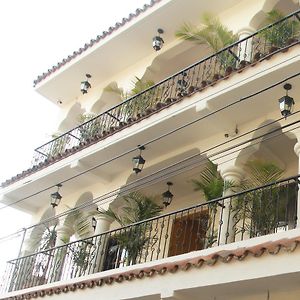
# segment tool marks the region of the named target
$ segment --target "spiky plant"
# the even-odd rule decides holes
[[[199,180],[195,179],[191,180],[194,186],[194,190],[197,191],[202,191],[206,200],[208,201],[216,199],[220,197],[222,197],[224,191],[234,186],[234,183],[230,181],[224,181],[220,174],[220,173],[217,169],[217,165],[210,161],[209,161],[206,166],[204,170],[201,172]]]
[[[247,231],[251,237],[258,235],[263,235],[271,233],[276,228],[278,204],[276,200],[279,192],[279,185],[273,183],[273,185],[244,194],[238,197],[236,203],[234,210],[237,224],[237,228],[240,227],[240,230]],[[274,163],[260,160],[251,160],[246,165],[247,176],[241,185],[241,190],[247,190],[252,189],[279,181],[284,171]]]
[[[78,121],[79,125],[81,125],[78,129],[80,133],[80,140],[81,142],[86,141],[94,137],[98,134],[102,134],[103,129],[96,114],[92,113],[84,113],[79,116]]]
[[[233,34],[227,27],[222,24],[218,18],[207,13],[202,15],[202,23],[200,27],[194,25],[189,23],[185,23],[176,31],[175,35],[179,38],[184,40],[191,41],[197,44],[202,45],[207,45],[213,52],[217,52],[226,47],[232,44],[238,40],[237,35]],[[236,58],[232,54],[227,51],[222,52],[216,57],[219,62],[221,66],[224,70],[228,67],[233,67],[236,62]]]
[[[299,33],[300,27],[299,22],[290,18],[289,18],[261,32],[260,35],[268,42],[270,46],[278,48],[284,47],[288,45],[289,41],[295,37]],[[266,25],[272,24],[284,18],[284,14],[278,10],[274,9],[267,13],[265,24]]]
[[[192,182],[194,186],[194,191],[201,191],[205,197],[206,201],[210,201],[222,197],[224,191],[230,188],[234,188],[236,186],[234,182],[230,181],[226,181],[221,177],[220,173],[217,168],[217,165],[209,160],[205,168],[200,174],[200,179],[193,179]],[[217,236],[217,232],[212,228],[215,217],[217,211],[218,203],[208,203],[208,217],[206,235],[206,246],[210,248],[216,240]]]
[[[133,192],[123,197],[124,205],[122,208],[122,212],[119,213],[110,207],[107,211],[101,209],[99,213],[107,216],[111,218],[115,221],[122,227],[158,216],[161,212],[163,208],[155,203],[157,197],[146,196],[139,192]],[[127,265],[134,264],[138,261],[136,260],[141,257],[147,245],[153,245],[156,241],[149,233],[151,223],[145,222],[140,224],[134,225],[119,231],[113,236],[117,242],[117,245],[110,249],[112,250],[110,251],[125,250],[126,254],[126,261]]]
[[[92,226],[91,218],[99,213],[95,210],[89,211],[79,209],[75,209],[69,214],[65,221],[64,225],[70,232],[74,232],[76,236],[80,239],[86,239],[69,245],[69,248],[72,253],[72,260],[76,267],[72,272],[78,275],[80,274],[84,274],[89,265],[92,261],[94,254],[95,247],[92,240],[85,238],[91,237],[94,233]],[[68,237],[63,237],[64,242],[68,242]]]

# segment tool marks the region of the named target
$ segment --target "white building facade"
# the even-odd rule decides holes
[[[61,108],[61,118],[52,140],[36,149],[31,167],[1,184],[1,202],[32,213],[32,225],[25,231],[19,257],[8,262],[0,299],[27,299],[45,297],[93,299],[97,297],[108,299],[299,299],[300,239],[299,169],[300,139],[299,119],[300,11],[296,0],[217,0],[207,1],[153,0],[54,66],[35,80],[35,90]],[[174,33],[186,22],[204,28],[200,16],[208,11],[230,34],[234,41],[215,50],[208,42],[200,44],[177,38]],[[161,206],[160,212],[150,218],[136,216],[130,221],[121,218],[128,216],[127,200],[133,193],[141,198],[151,198],[156,205]],[[151,45],[154,36],[164,39],[156,50]],[[277,18],[274,22],[267,21],[271,11]],[[100,213],[108,210],[116,215]]]

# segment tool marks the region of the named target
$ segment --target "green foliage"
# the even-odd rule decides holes
[[[65,220],[64,225],[68,232],[74,232],[79,239],[83,239],[91,236],[95,233],[91,225],[91,218],[99,213],[95,210],[93,211],[79,210],[72,210]],[[90,239],[74,243],[69,246],[72,253],[72,260],[76,267],[73,271],[79,276],[85,272],[92,260],[92,256],[95,249],[95,247]],[[67,243],[68,237],[63,237]]]
[[[179,38],[185,40],[194,42],[201,45],[206,45],[210,47],[215,53],[226,47],[232,44],[238,40],[237,35],[234,35],[227,27],[222,24],[218,18],[207,13],[202,15],[202,24],[201,28],[200,28],[189,23],[185,23],[176,31],[175,35]],[[227,52],[222,52],[217,56],[217,60],[218,60],[222,68],[225,69],[230,66],[234,67],[236,60],[232,54],[226,51]]]
[[[56,239],[57,239],[56,224],[55,226],[47,227],[42,237],[40,244],[39,251],[50,249],[55,247]]]
[[[234,188],[235,186],[234,182],[230,181],[224,181],[217,169],[217,165],[209,160],[204,170],[201,172],[199,180],[193,179],[192,182],[194,186],[194,191],[200,191],[203,193],[206,200],[209,201],[219,198],[223,196],[223,192],[230,188]],[[212,228],[213,224],[213,219],[214,221],[218,208],[218,203],[209,203],[208,206],[208,215],[206,235],[206,247],[212,246],[217,239],[217,231]]]
[[[192,182],[194,186],[194,190],[198,191],[202,191],[207,201],[213,200],[222,197],[224,191],[230,188],[234,188],[234,183],[230,181],[224,181],[219,172],[217,169],[217,165],[209,161],[207,165],[200,175],[200,180],[193,179]]]
[[[264,38],[271,46],[280,48],[288,45],[289,40],[293,38],[299,32],[300,26],[298,21],[297,21],[290,18],[282,22],[273,26],[266,30],[263,30],[259,35]],[[284,18],[284,14],[278,10],[274,9],[267,13],[266,24],[264,25],[272,24]]]
[[[96,114],[92,113],[84,113],[79,116],[78,122],[79,120],[79,125],[84,124],[83,125],[79,127],[80,135],[80,140],[83,141],[87,141],[87,140],[92,138],[96,135],[102,133],[102,127]],[[83,123],[89,122],[86,124]]]
[[[143,80],[135,76],[135,78],[132,82],[132,86],[133,86],[130,93],[131,96],[138,94],[149,88],[155,84],[154,81],[150,80]]]
[[[258,235],[263,235],[271,233],[275,229],[277,220],[278,208],[277,198],[279,193],[279,186],[275,184],[275,185],[244,194],[237,198],[234,209],[235,218],[238,230],[239,225],[248,232],[251,237]],[[241,184],[241,189],[246,190],[269,184],[280,180],[280,179],[284,171],[274,164],[275,163],[256,160],[246,163],[246,168],[248,176]],[[240,221],[244,224],[239,224]]]
[[[105,91],[115,93],[119,95],[123,101],[124,101],[129,98],[140,93],[149,88],[155,84],[154,81],[150,80],[143,80],[136,76],[135,77],[131,82],[132,87],[130,91],[124,91],[123,88],[121,88],[109,86],[104,89]]]
[[[138,113],[142,114],[149,106],[150,108],[154,97],[159,98],[160,96],[159,89],[156,88],[149,91],[145,94],[140,95],[132,101],[128,101],[124,104],[123,109],[123,113],[124,115],[123,118],[125,122],[129,117],[135,117]],[[119,95],[123,102],[124,101],[146,90],[155,84],[153,80],[143,80],[136,76],[132,82],[132,87],[130,91],[126,92],[121,88],[113,87],[109,86],[104,89],[108,92],[113,92]]]
[[[63,136],[58,133],[55,133],[51,135],[52,139],[55,139],[52,144],[49,154],[50,157],[55,157],[59,154],[63,153],[66,149],[66,146],[69,141],[70,141],[70,137],[67,134],[63,135]]]
[[[122,210],[122,214],[119,214],[114,210],[110,208],[106,211],[101,209],[100,213],[110,217],[118,223],[122,227],[154,217],[158,216],[161,212],[163,208],[155,203],[156,197],[148,197],[138,192],[134,192],[123,197],[125,204]],[[149,235],[150,225],[147,221],[140,224],[129,227],[119,231],[114,237],[117,241],[117,246],[110,250],[115,251],[120,248],[126,251],[126,257],[127,265],[134,264],[136,263],[138,257],[141,257],[146,246],[154,245],[157,240]]]
[[[70,249],[72,253],[72,260],[76,267],[76,268],[72,271],[76,273],[76,276],[79,276],[84,275],[89,265],[92,261],[92,259],[95,253],[94,253],[96,248],[92,241],[86,240],[83,241],[79,243],[75,243],[70,245]]]

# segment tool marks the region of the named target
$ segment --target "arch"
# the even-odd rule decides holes
[[[93,204],[79,210],[71,211],[67,216],[63,224],[63,227],[68,234],[65,238],[69,240],[71,236],[75,236],[76,239],[80,239],[89,236],[93,235],[94,231],[92,227],[92,217],[94,213],[97,209],[97,204]],[[81,194],[77,200],[74,207],[80,206],[84,204],[88,204],[93,202],[93,194],[90,192],[86,192]]]
[[[51,207],[49,207],[43,214],[39,221],[41,224],[33,228],[27,241],[26,242],[26,251],[30,252],[31,253],[38,250],[42,247],[47,248],[47,246],[41,244],[42,239],[49,239],[49,241],[44,242],[49,243],[49,245],[54,246],[55,244],[55,240],[56,236],[55,231],[56,227],[58,224],[58,220],[56,219],[43,223],[43,221],[45,221],[55,216],[55,209]],[[45,237],[44,234],[49,234],[49,235]]]
[[[253,134],[253,138],[258,138],[250,143],[248,146],[241,150],[237,157],[236,162],[236,166],[244,168],[248,160],[256,159],[270,161],[274,163],[279,167],[284,170],[287,176],[293,175],[297,173],[298,158],[294,152],[294,146],[296,142],[296,137],[288,133],[283,133],[279,122],[273,122],[273,120],[267,120],[257,126],[269,125],[261,129],[257,129]]]
[[[116,82],[112,82],[104,88],[98,100],[93,104],[91,108],[91,112],[95,114],[99,114],[104,111],[122,102],[122,100],[121,95],[117,92],[119,88],[117,83]]]
[[[77,126],[78,126],[79,120],[79,116],[85,112],[85,111],[84,107],[83,109],[80,103],[76,102],[69,110],[61,122],[58,128],[59,131],[61,132],[65,132]]]
[[[188,198],[194,191],[190,179],[194,179],[202,171],[206,165],[207,159],[206,155],[201,155],[199,148],[193,148],[182,153],[174,155],[170,157],[149,166],[146,165],[142,170],[143,176],[138,182],[135,182],[137,178],[135,173],[131,173],[127,179],[125,185],[120,188],[118,195],[110,204],[109,206],[115,210],[120,208],[123,204],[123,196],[128,194],[128,184],[133,183],[130,187],[132,191],[140,191],[146,195],[161,195],[167,188],[166,181],[173,181],[172,192],[175,196],[174,200],[179,199]],[[149,182],[152,183],[149,187]],[[170,209],[173,209],[171,205]]]
[[[286,15],[296,10],[297,9],[297,5],[294,1],[280,0],[265,0],[261,10],[256,13],[252,18],[249,25],[254,28],[258,29],[265,25],[264,24],[265,22],[266,14],[273,9],[276,9],[280,11]]]

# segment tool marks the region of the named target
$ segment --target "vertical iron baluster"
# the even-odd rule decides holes
[[[186,211],[188,212],[188,215],[187,224],[190,228],[189,232],[187,232],[188,246],[188,252],[190,251],[191,247],[193,233],[195,221],[195,210],[194,208],[192,212],[191,210],[191,214],[189,214],[190,210]],[[190,215],[192,219],[193,220],[190,220]],[[191,225],[190,223],[191,222]]]
[[[164,243],[162,255],[162,258],[165,258],[166,256],[166,251],[167,247],[168,239],[170,235],[169,233],[170,227],[170,225],[171,215],[168,215],[167,219],[168,219],[165,233],[164,238]]]
[[[160,230],[158,234],[159,234],[157,249],[157,252],[156,259],[160,258],[159,257],[161,244],[162,236],[162,231],[164,227],[164,225],[163,221],[164,221],[163,219],[160,225]],[[159,219],[157,219],[158,224],[159,223]]]

